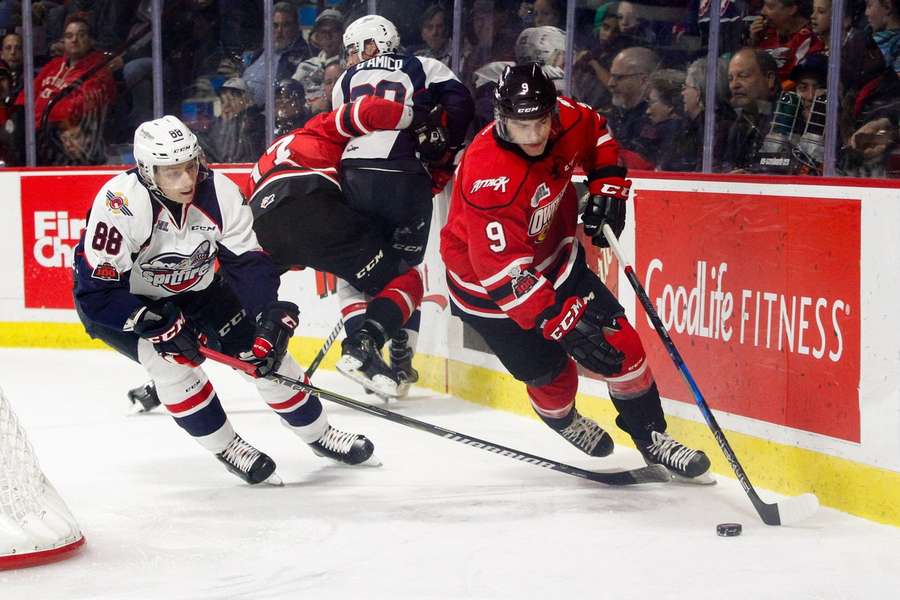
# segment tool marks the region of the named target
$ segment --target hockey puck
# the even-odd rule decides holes
[[[722,523],[718,524],[716,530],[718,535],[724,537],[732,537],[741,535],[742,529],[742,525],[738,523]]]

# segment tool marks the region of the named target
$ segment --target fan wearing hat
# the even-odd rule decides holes
[[[301,62],[291,78],[301,83],[305,95],[306,109],[310,115],[331,110],[330,94],[325,91],[326,68],[330,65],[341,64],[342,38],[344,27],[343,15],[337,9],[325,9],[317,17],[309,38],[313,47],[319,49],[318,54]],[[343,69],[334,74],[335,67],[331,67],[332,84]]]
[[[197,133],[199,140],[208,160],[215,163],[252,162],[265,145],[264,132],[265,132],[264,117],[260,109],[254,106],[246,83],[241,77],[233,77],[225,81],[219,90],[220,115],[216,117],[207,131]]]

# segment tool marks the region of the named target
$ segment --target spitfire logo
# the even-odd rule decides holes
[[[110,212],[117,214],[123,214],[127,216],[133,216],[133,214],[128,207],[128,199],[121,193],[114,193],[107,189],[105,203]]]
[[[158,255],[141,264],[142,274],[143,279],[152,285],[159,287],[173,293],[178,293],[186,291],[202,280],[212,267],[215,256],[211,251],[211,245],[209,241],[203,241],[189,257],[175,252],[169,252]]]

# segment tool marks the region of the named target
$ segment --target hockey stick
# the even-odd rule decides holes
[[[671,358],[688,385],[700,410],[722,451],[763,522],[768,525],[789,525],[811,516],[818,509],[819,503],[815,494],[807,493],[775,503],[766,503],[759,497],[711,411],[698,386],[653,306],[646,292],[638,279],[630,262],[625,258],[624,253],[614,233],[608,224],[604,224],[602,230],[604,235],[661,340]]]
[[[322,347],[308,368],[305,373],[306,377],[311,379],[313,375],[321,363],[336,339],[344,327],[343,319],[339,317],[339,320],[325,341]]]
[[[375,406],[346,397],[276,373],[270,373],[266,378],[298,391],[310,393],[344,406],[453,441],[534,465],[605,484],[617,486],[658,482],[668,482],[671,476],[664,466],[656,465],[630,470],[606,472],[596,472],[575,467],[453,431]],[[200,350],[206,357],[254,376],[255,368],[252,364],[205,347],[201,346]]]

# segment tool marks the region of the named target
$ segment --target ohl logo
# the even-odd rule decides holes
[[[175,252],[169,252],[158,255],[141,264],[142,274],[143,279],[152,285],[162,288],[173,293],[178,293],[188,290],[202,280],[212,267],[215,257],[215,253],[211,252],[211,245],[209,241],[203,241],[193,252],[189,257]]]

